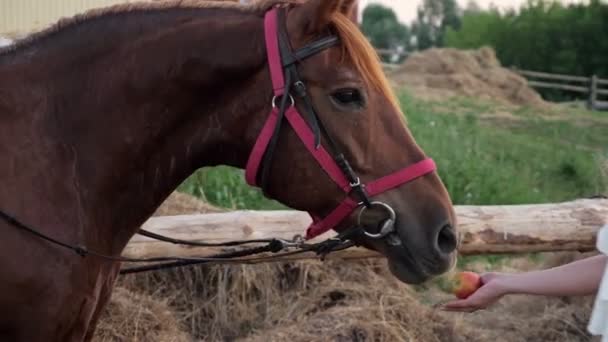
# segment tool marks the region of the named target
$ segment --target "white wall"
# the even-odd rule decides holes
[[[0,34],[17,35],[42,29],[56,22],[63,17],[69,17],[93,8],[104,7],[118,3],[131,2],[128,0],[0,0]]]

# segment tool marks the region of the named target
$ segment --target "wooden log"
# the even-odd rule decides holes
[[[495,206],[456,206],[461,244],[458,251],[463,255],[503,253],[519,253],[553,251],[591,251],[595,249],[595,237],[599,228],[608,222],[608,199],[585,199],[554,204]],[[180,239],[210,242],[221,242],[229,240],[244,240],[271,238],[292,239],[295,235],[302,234],[311,221],[308,214],[296,211],[234,211],[236,212],[160,217],[153,217],[145,223],[143,229]],[[215,248],[200,248],[186,247],[157,241],[137,235],[128,243],[123,256],[139,258],[146,257],[179,256],[186,257],[199,256],[207,256],[227,249]],[[377,253],[361,248],[352,249],[333,254],[332,258],[356,258],[379,257]],[[308,254],[283,259],[298,259],[315,257]],[[317,241],[332,236],[333,231],[313,240]]]

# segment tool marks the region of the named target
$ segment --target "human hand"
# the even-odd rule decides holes
[[[442,309],[446,311],[471,312],[486,308],[497,301],[508,292],[505,283],[511,275],[498,273],[486,273],[481,275],[481,280],[482,286],[475,292],[465,299],[452,301],[447,303],[442,306]]]

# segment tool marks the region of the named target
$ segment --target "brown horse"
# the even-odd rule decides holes
[[[49,237],[74,245],[82,245],[101,253],[118,256],[140,226],[182,181],[200,167],[223,164],[244,168],[270,110],[273,91],[265,46],[264,17],[277,0],[248,5],[224,2],[179,1],[117,6],[65,21],[0,52],[0,209]],[[295,49],[332,33],[341,41],[299,62],[297,70],[308,90],[309,98],[326,130],[364,183],[379,178],[427,158],[410,133],[371,47],[348,17],[353,0],[311,0],[303,4],[286,4],[286,35]],[[89,341],[99,316],[110,295],[120,264],[91,256],[81,257],[0,220],[0,341]],[[357,241],[386,255],[394,275],[406,283],[418,283],[447,270],[455,262],[455,219],[450,198],[436,173],[432,172],[373,197],[393,207],[397,217],[392,241],[358,236]],[[344,192],[326,174],[289,126],[280,130],[264,189],[266,194],[295,209],[308,211],[321,218],[330,213],[344,198]],[[354,223],[356,216],[352,214],[335,227],[339,232]],[[304,112],[302,98],[295,98],[296,107]]]

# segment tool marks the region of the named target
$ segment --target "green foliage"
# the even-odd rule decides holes
[[[548,203],[595,195],[606,190],[607,185],[600,172],[599,159],[608,152],[608,136],[600,132],[608,132],[608,119],[603,124],[593,123],[589,127],[576,125],[577,117],[573,117],[571,121],[553,121],[538,117],[512,122],[505,126],[495,123],[482,122],[477,118],[485,111],[484,106],[468,100],[451,102],[449,106],[419,101],[403,94],[402,98],[410,127],[417,141],[426,152],[436,160],[439,172],[455,203],[480,205],[494,204]],[[598,137],[588,138],[596,133]]]
[[[566,6],[556,2],[535,1],[529,2],[518,11],[501,14],[496,11],[465,11],[460,29],[447,29],[445,37],[446,46],[465,49],[478,48],[482,46],[493,46],[502,65],[513,66],[523,69],[588,76],[595,74],[601,77],[608,77],[608,21],[608,3],[592,0],[586,4],[573,4]],[[556,94],[546,92],[542,95],[550,96]]]
[[[454,47],[464,49],[470,49],[482,47],[484,45],[491,45],[493,41],[498,41],[501,34],[508,29],[506,27],[507,22],[503,20],[499,12],[495,11],[482,11],[464,15],[460,29],[456,30],[452,28],[447,28],[445,35],[445,46]]]
[[[259,189],[250,187],[245,183],[243,170],[225,166],[211,168],[203,168],[186,180],[178,189],[178,191],[189,193],[217,206],[233,209],[271,210],[276,209],[285,209],[285,207],[278,202],[267,199]]]
[[[399,22],[396,15],[392,9],[378,4],[370,4],[364,9],[361,27],[362,31],[368,38],[374,47],[384,49],[388,49],[403,48],[407,50],[409,46],[410,34],[408,27]]]
[[[461,23],[458,5],[455,0],[424,0],[418,8],[416,21],[412,25],[412,32],[416,38],[416,49],[421,50],[436,46],[444,46],[444,34],[448,28],[458,29]]]

